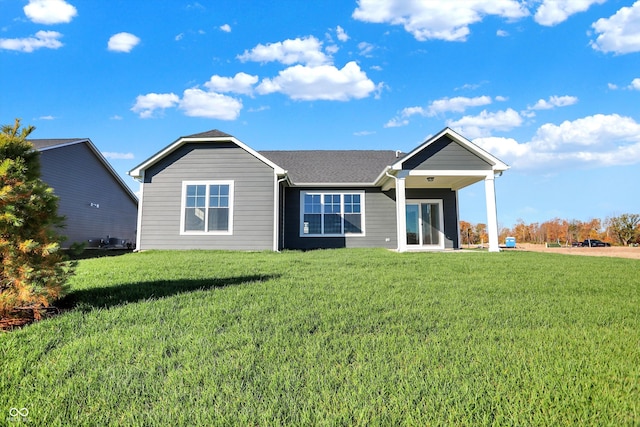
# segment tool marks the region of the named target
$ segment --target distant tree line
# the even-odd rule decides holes
[[[625,213],[617,216],[608,217],[603,220],[599,219],[592,219],[588,221],[570,220],[556,218],[541,223],[537,222],[528,224],[519,218],[513,228],[504,227],[500,229],[499,238],[500,242],[504,242],[507,236],[515,237],[518,243],[536,243],[540,244],[551,242],[569,245],[573,242],[577,242],[589,239],[599,239],[615,245],[621,245],[640,244],[640,214]],[[487,228],[485,223],[474,224],[460,220],[460,232],[463,245],[478,245],[488,242]]]

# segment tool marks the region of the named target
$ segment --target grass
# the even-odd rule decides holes
[[[383,250],[330,250],[303,253],[153,252],[80,260],[64,314],[0,336],[0,424],[26,420],[35,425],[182,425],[187,426],[276,425],[639,425],[640,421],[640,262],[632,260],[521,252],[485,253],[393,253]],[[17,413],[10,408],[28,408],[27,417]]]

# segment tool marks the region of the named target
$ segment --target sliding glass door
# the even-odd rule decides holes
[[[429,249],[444,249],[442,200],[407,200],[406,205],[406,234],[407,244],[409,247]]]

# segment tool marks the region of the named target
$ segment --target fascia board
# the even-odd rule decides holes
[[[314,187],[321,188],[319,187],[325,188],[329,187],[330,188],[351,188],[355,187],[360,188],[368,188],[377,187],[376,183],[364,183],[360,182],[350,183],[347,182],[343,183],[337,183],[333,182],[327,183],[299,183],[297,182],[292,184],[293,187]]]

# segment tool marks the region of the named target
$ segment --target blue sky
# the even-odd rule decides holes
[[[11,124],[16,117],[36,127],[33,138],[90,138],[135,191],[139,187],[125,172],[181,136],[216,129],[232,134],[255,150],[336,149],[387,149],[409,151],[447,125],[512,166],[496,183],[500,226],[511,226],[521,219],[528,223],[558,218],[586,220],[640,210],[640,1],[604,0],[426,0],[421,2],[401,0],[237,0],[233,1],[61,0],[0,0],[0,124]],[[482,182],[460,192],[460,217],[471,222],[486,222]]]

